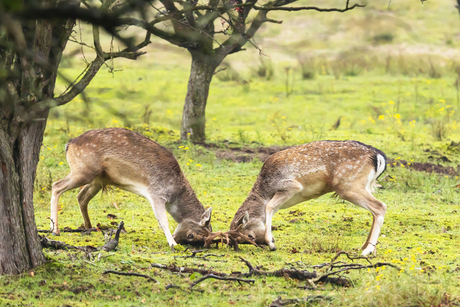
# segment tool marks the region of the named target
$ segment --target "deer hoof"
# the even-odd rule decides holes
[[[362,251],[362,256],[367,256],[373,253],[375,253],[375,247],[371,245],[368,245],[368,247]]]
[[[52,235],[55,236],[60,236],[60,233],[52,232]]]

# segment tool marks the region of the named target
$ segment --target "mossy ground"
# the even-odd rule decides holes
[[[247,147],[295,145],[322,139],[355,139],[379,148],[395,161],[380,180],[382,187],[375,195],[389,206],[374,262],[390,262],[398,265],[403,269],[379,268],[345,274],[356,284],[351,289],[322,285],[315,291],[299,289],[306,283],[287,278],[257,277],[254,285],[212,280],[207,280],[195,287],[204,291],[184,291],[198,275],[178,274],[151,268],[150,263],[209,268],[226,272],[247,270],[239,256],[270,270],[293,266],[297,268],[313,270],[311,266],[330,261],[337,249],[357,254],[370,229],[371,215],[363,209],[327,196],[298,205],[275,215],[273,224],[279,227],[274,233],[279,249],[275,252],[242,245],[240,253],[224,248],[208,251],[224,257],[210,260],[175,258],[191,254],[187,251],[171,252],[147,201],[133,194],[114,189],[94,197],[88,209],[93,224],[110,224],[109,213],[124,221],[127,234],[122,234],[118,251],[95,253],[89,258],[82,252],[45,250],[48,264],[16,277],[0,277],[0,304],[50,306],[160,306],[164,305],[219,306],[236,305],[265,306],[277,298],[299,298],[318,294],[330,296],[333,301],[319,301],[318,305],[369,306],[431,306],[458,300],[460,293],[459,225],[460,199],[458,177],[416,172],[397,163],[400,158],[410,162],[429,162],[457,168],[459,164],[460,117],[454,60],[431,58],[441,77],[426,69],[427,57],[394,58],[390,69],[380,57],[369,60],[358,72],[342,66],[339,73],[332,62],[318,62],[313,80],[301,80],[298,67],[281,57],[273,60],[274,76],[269,80],[255,76],[251,64],[239,71],[240,79],[225,82],[214,77],[207,107],[207,141],[226,147]],[[90,104],[79,97],[67,105],[53,110],[48,123],[41,151],[34,196],[38,229],[47,229],[52,183],[69,173],[64,147],[68,140],[90,129],[105,127],[127,127],[154,139],[172,151],[202,203],[213,208],[212,224],[215,230],[227,230],[234,214],[249,192],[262,165],[257,159],[245,164],[218,159],[212,149],[179,141],[180,122],[189,70],[187,55],[155,41],[150,55],[136,62],[117,62],[118,73],[100,72],[86,91]],[[457,41],[451,28],[446,28],[447,21],[460,22],[456,13],[445,1],[436,2],[424,16],[407,1],[400,1],[402,8],[392,13],[412,26],[412,31],[396,30],[394,44],[410,43],[452,49]],[[337,15],[313,15],[318,24],[308,36],[311,50],[344,48],[350,37],[364,30],[368,14],[377,14],[373,6],[366,13],[354,12],[346,23],[349,30],[329,41],[317,39],[316,34],[329,31],[336,22]],[[66,193],[60,199],[60,226],[75,228],[83,223],[73,190]],[[103,237],[98,233],[83,237],[78,234],[62,233],[58,239],[74,245],[103,245]],[[138,272],[151,275],[161,283],[155,284],[138,277],[101,275],[107,269]],[[270,25],[263,34],[269,47],[272,38],[288,35]],[[69,76],[77,76],[80,71],[75,59],[60,70]],[[286,42],[284,51],[290,55],[304,47],[301,42]],[[285,65],[293,67],[292,93],[286,89]],[[183,288],[166,290],[165,286],[171,282]],[[232,65],[238,68],[243,60],[237,57]],[[65,88],[62,81],[57,88],[57,93]],[[340,127],[331,129],[340,117]],[[170,218],[170,229],[174,230],[175,222]],[[429,36],[428,28],[439,34]],[[372,36],[363,36],[367,45]],[[397,9],[395,0],[391,9]],[[296,16],[289,24],[297,22]]]

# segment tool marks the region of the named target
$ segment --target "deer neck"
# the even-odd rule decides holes
[[[231,223],[231,229],[236,229],[237,227],[236,223],[245,213],[247,211],[251,220],[260,220],[265,223],[265,207],[270,199],[266,194],[261,185],[258,184],[259,179],[250,192],[248,196],[238,210],[233,219]]]
[[[198,199],[195,193],[187,181],[184,185],[183,189],[180,189],[172,198],[171,196],[171,201],[166,204],[167,209],[170,214],[177,223],[179,223],[186,219],[192,220],[196,222],[199,222],[203,213],[205,212],[205,208]]]

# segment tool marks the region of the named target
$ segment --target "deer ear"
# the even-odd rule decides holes
[[[245,211],[244,215],[239,219],[241,220],[239,220],[237,225],[241,225],[241,228],[247,227],[245,226],[248,224],[249,220],[249,215],[248,211]]]
[[[210,207],[203,213],[201,217],[200,226],[205,226],[203,227],[209,228],[211,218],[212,208],[213,207]]]

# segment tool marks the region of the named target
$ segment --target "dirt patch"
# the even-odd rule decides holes
[[[457,176],[459,172],[458,171],[458,165],[457,170],[451,166],[443,166],[438,164],[428,163],[410,162],[403,160],[397,160],[391,159],[387,162],[390,164],[390,167],[401,167],[402,164],[405,167],[417,171],[421,171],[429,173],[434,173],[452,176]]]
[[[275,153],[293,147],[291,146],[281,146],[259,147],[255,148],[245,147],[231,147],[224,144],[223,147],[213,143],[209,144],[202,144],[205,148],[212,150],[216,156],[217,159],[221,159],[230,160],[234,162],[241,163],[245,163],[253,161],[254,159],[258,159],[263,162],[271,155]]]
[[[216,144],[213,143],[209,144],[203,144],[203,146],[211,150],[215,153],[217,159],[224,159],[239,163],[247,163],[253,161],[254,159],[258,159],[263,162],[271,155],[279,151],[293,147],[291,146],[276,146],[252,148],[246,147],[229,147],[224,144],[225,148]],[[452,176],[458,176],[460,167],[455,168],[451,166],[445,166],[431,163],[409,162],[405,160],[401,160],[389,159],[388,163],[390,167],[401,167],[401,165],[409,169],[416,171],[420,171],[430,173],[434,173]]]

